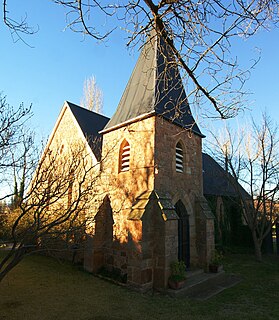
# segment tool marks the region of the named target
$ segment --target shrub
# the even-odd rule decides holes
[[[186,278],[185,269],[186,271],[186,266],[184,262],[185,261],[175,261],[170,264],[171,272],[171,274],[170,279],[174,281],[178,281],[185,280]]]
[[[216,250],[215,250],[213,255],[210,261],[211,266],[212,265],[216,265],[217,266],[221,265],[223,260],[223,256],[221,252],[219,252]]]

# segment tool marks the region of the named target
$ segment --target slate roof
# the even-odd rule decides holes
[[[87,139],[90,146],[98,161],[100,161],[101,157],[102,137],[98,132],[102,130],[109,120],[109,118],[97,113],[81,107],[67,101],[66,102],[76,119],[85,136]]]
[[[184,128],[189,129],[200,136],[204,137],[196,124],[191,112],[177,64],[172,56],[169,46],[161,37],[153,36],[148,39],[142,50],[136,65],[126,87],[116,111],[104,129],[106,130],[114,127],[143,115],[156,114],[165,118]]]
[[[202,154],[203,170],[203,191],[204,195],[208,195],[236,197],[238,196],[237,192],[236,192],[232,182],[234,179],[230,174],[228,178],[226,171],[212,158],[212,157],[205,153]],[[249,194],[245,190],[241,185],[239,185],[243,198],[250,198]]]

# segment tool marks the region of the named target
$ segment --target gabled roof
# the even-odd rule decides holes
[[[132,207],[132,209],[128,216],[128,220],[141,220],[146,210],[147,205],[153,200],[157,203],[160,209],[161,213],[161,215],[164,221],[169,220],[177,220],[178,218],[177,214],[176,213],[175,208],[171,201],[171,197],[169,194],[156,191],[157,190],[153,190],[151,191],[147,191],[140,195],[136,200]]]
[[[236,191],[233,182],[235,181],[233,177],[224,170],[212,157],[205,153],[202,154],[203,172],[203,191],[204,195],[226,196],[231,197],[237,197],[239,196]],[[239,189],[241,193],[243,198],[250,198],[249,194],[245,190],[240,184]]]
[[[177,64],[169,46],[162,37],[152,35],[147,41],[142,50],[136,65],[126,87],[119,104],[117,110],[104,129],[105,131],[135,118],[146,115],[146,116],[156,114],[161,116],[186,129],[190,129],[195,133],[203,137],[192,115],[187,99],[183,84]]]
[[[109,120],[109,118],[97,113],[81,107],[67,101],[66,102],[78,123],[91,148],[97,159],[99,162],[101,157],[102,137],[98,132],[102,130]]]

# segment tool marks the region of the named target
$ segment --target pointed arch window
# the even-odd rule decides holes
[[[176,172],[183,172],[184,170],[184,165],[183,152],[183,148],[181,143],[179,141],[176,146]]]
[[[120,150],[120,170],[118,170],[122,172],[125,171],[129,171],[130,167],[130,146],[129,144],[125,139],[122,143]]]

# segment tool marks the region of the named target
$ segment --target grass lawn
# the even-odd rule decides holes
[[[31,320],[57,319],[61,320],[65,319],[86,320],[95,319],[99,320],[110,319],[165,319],[169,320],[176,319],[215,319],[227,319],[258,320],[279,319],[279,258],[275,256],[266,256],[263,263],[256,263],[252,255],[231,255],[226,257],[225,270],[241,275],[243,281],[235,287],[228,289],[206,301],[195,301],[188,298],[172,298],[155,294],[141,294],[99,279],[67,263],[61,263],[56,260],[47,257],[37,256],[28,257],[9,274],[0,285],[0,320],[26,319]]]

